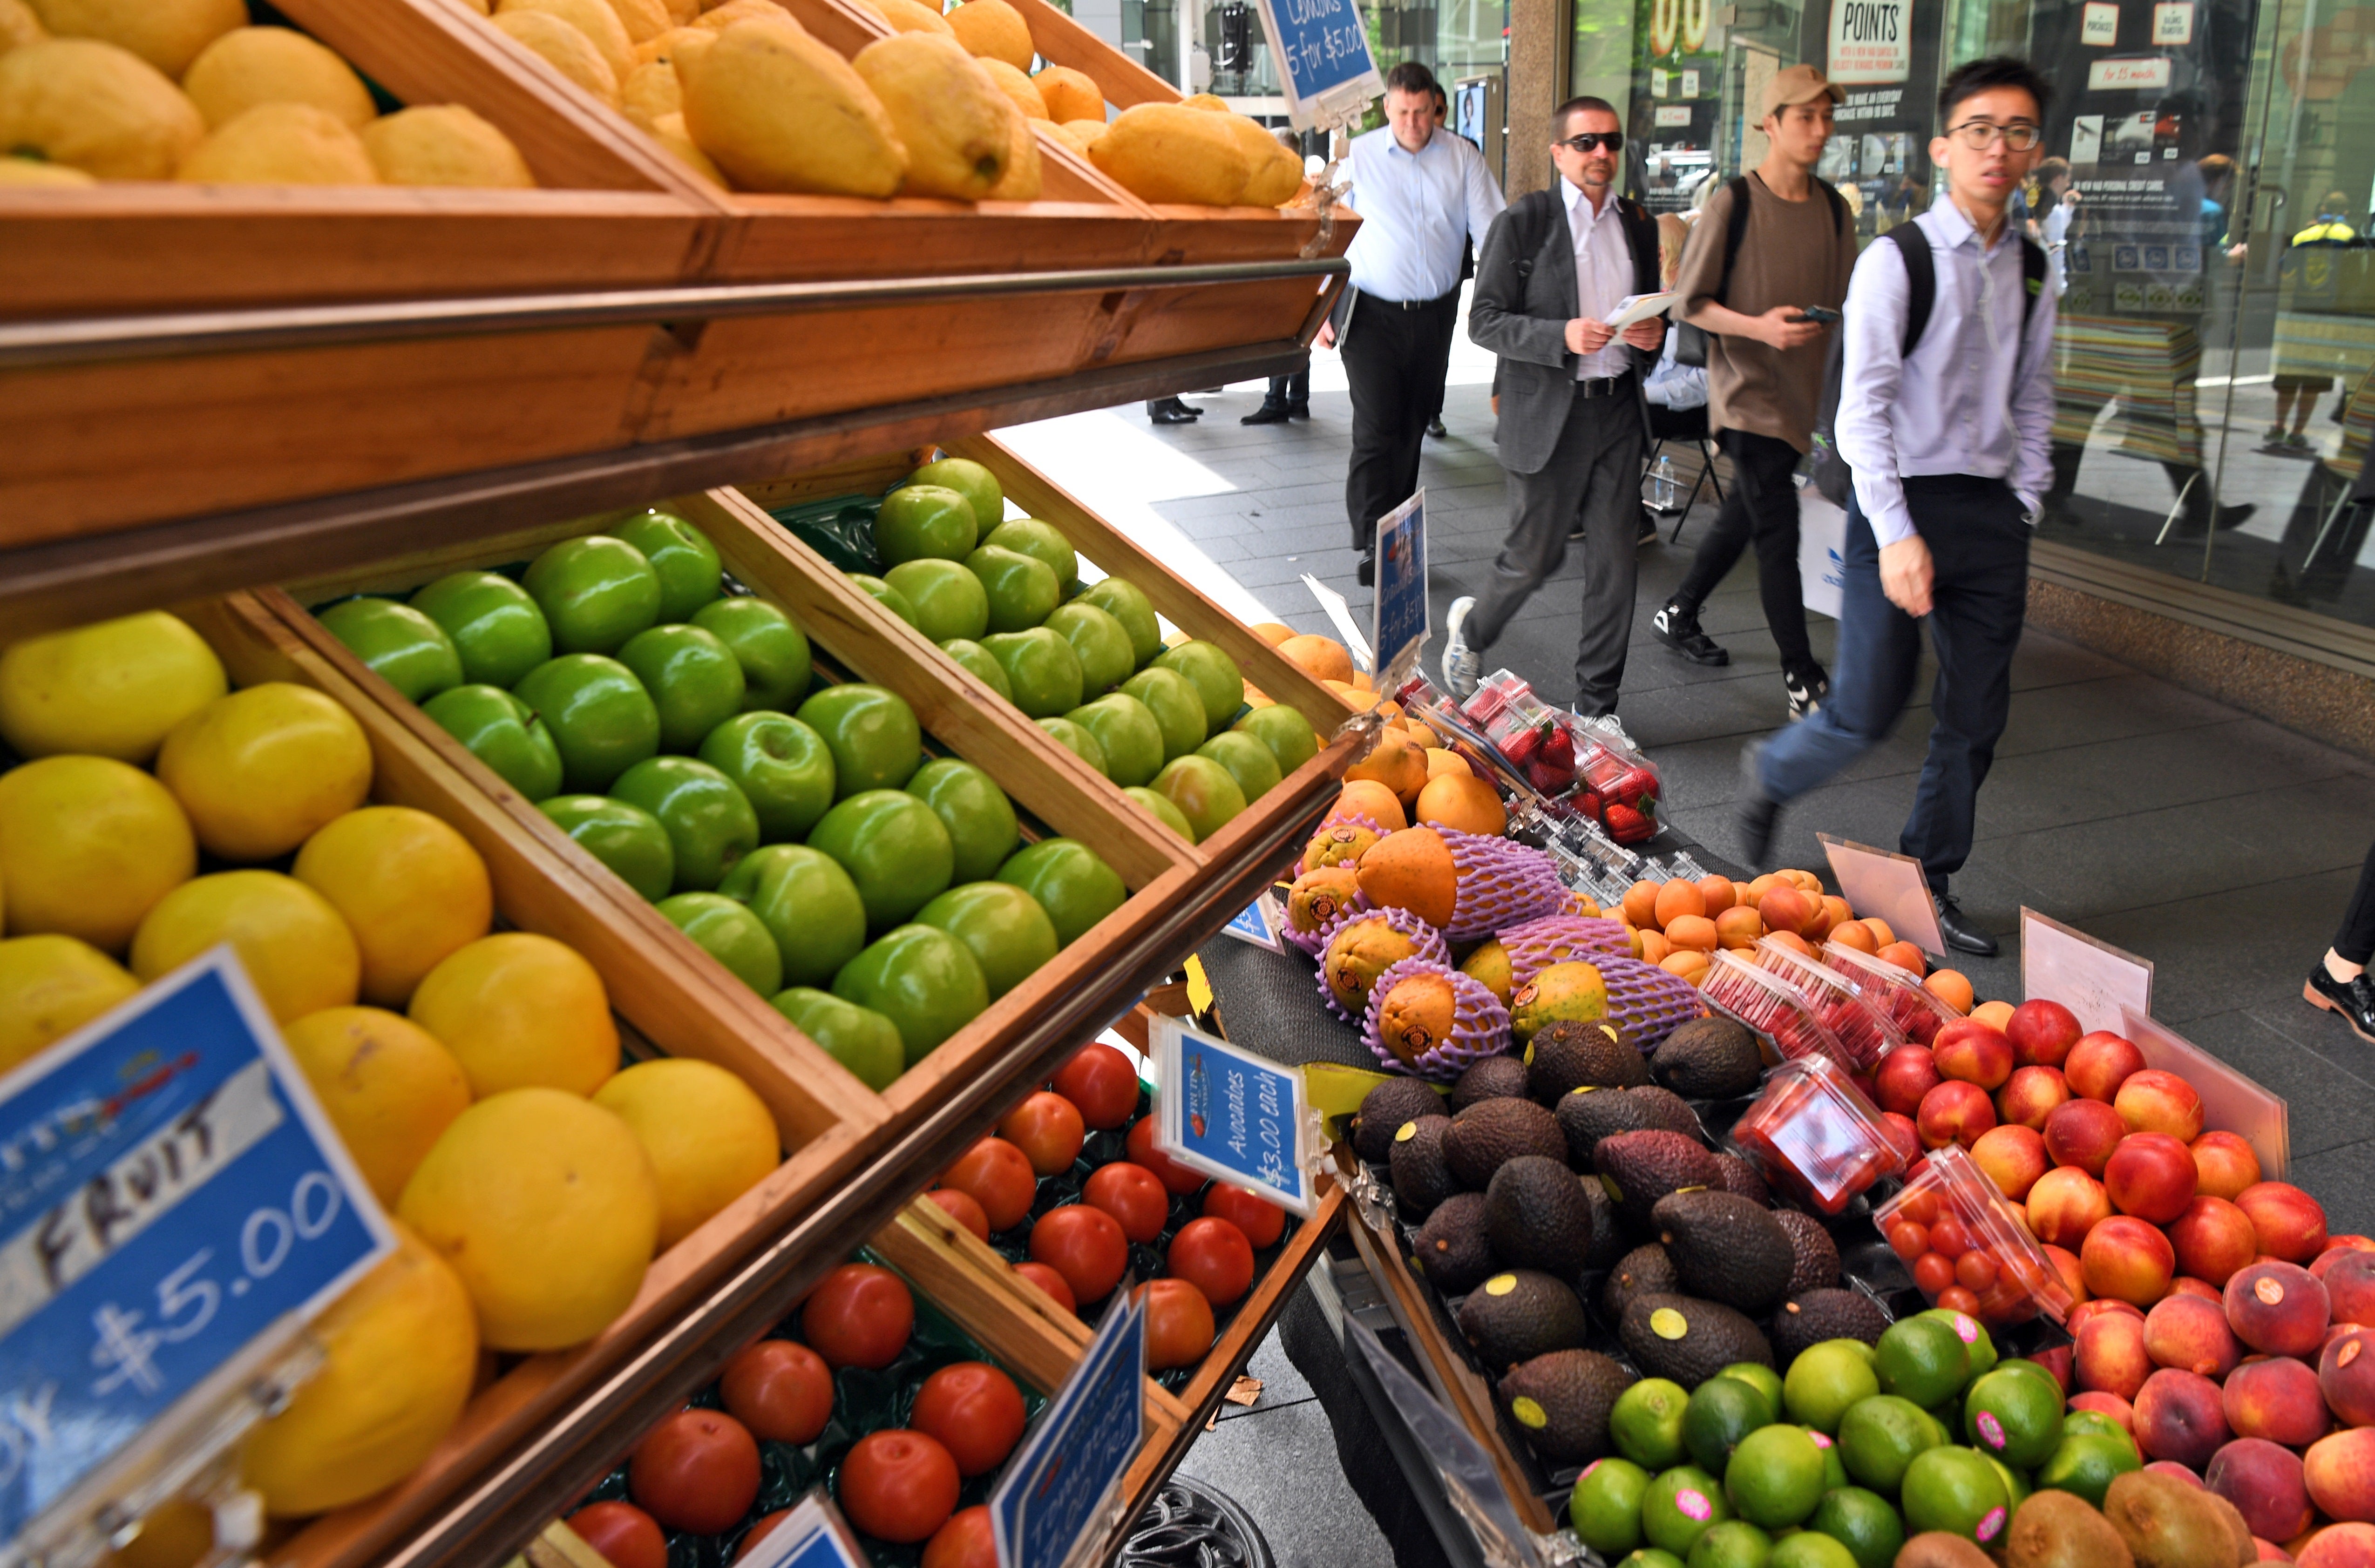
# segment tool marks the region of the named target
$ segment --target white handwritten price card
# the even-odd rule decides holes
[[[1219,1181],[1247,1188],[1306,1218],[1317,1208],[1304,1075],[1166,1017],[1158,1019],[1150,1032],[1160,1086],[1156,1095],[1157,1143],[1168,1156]]]
[[[1259,0],[1260,11],[1293,124],[1300,129],[1336,120],[1383,93],[1383,82],[1373,57],[1358,0]]]
[[[60,1501],[93,1502],[114,1469],[140,1451],[144,1432],[163,1434],[224,1394],[395,1246],[394,1234],[227,946],[188,964],[0,1080],[0,1522],[10,1540]]]

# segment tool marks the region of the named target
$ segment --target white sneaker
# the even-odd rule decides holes
[[[1454,600],[1447,610],[1445,648],[1439,664],[1445,683],[1457,701],[1464,701],[1475,693],[1481,682],[1481,656],[1470,648],[1465,636],[1465,622],[1475,603],[1473,596],[1463,595]]]

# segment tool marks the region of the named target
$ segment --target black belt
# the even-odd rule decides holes
[[[1391,301],[1359,290],[1359,297],[1378,305],[1405,312],[1412,312],[1438,308],[1448,302],[1456,302],[1459,290],[1456,288],[1446,294],[1430,300],[1415,301]]]
[[[1617,395],[1630,388],[1635,379],[1635,372],[1628,371],[1613,376],[1580,379],[1575,383],[1577,395],[1588,398]]]

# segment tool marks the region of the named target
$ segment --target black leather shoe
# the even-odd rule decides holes
[[[1266,403],[1253,414],[1243,417],[1240,421],[1241,425],[1249,426],[1266,425],[1287,422],[1291,416],[1289,408],[1283,405]]]
[[[2313,966],[2303,990],[2304,999],[2319,1008],[2340,1014],[2361,1039],[2375,1044],[2375,981],[2364,973],[2346,983],[2334,980],[2322,961]]]
[[[1171,425],[1191,423],[1200,417],[1200,411],[1175,397],[1162,401],[1149,411],[1150,422],[1159,425]]]
[[[1426,428],[1426,435],[1438,440],[1447,438],[1447,430],[1439,419],[1429,422]]]
[[[2000,949],[1997,942],[1960,910],[1957,901],[1950,895],[1941,893],[1937,897],[1939,926],[1947,946],[1957,951],[1991,958],[1998,956]]]
[[[1366,587],[1375,587],[1376,561],[1374,550],[1361,552],[1356,571],[1356,580],[1359,585]]]

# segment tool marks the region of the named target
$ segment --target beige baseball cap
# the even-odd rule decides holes
[[[1843,88],[1828,80],[1819,69],[1811,65],[1800,63],[1777,72],[1766,88],[1760,121],[1789,106],[1826,97],[1835,104],[1844,102],[1846,94]]]

